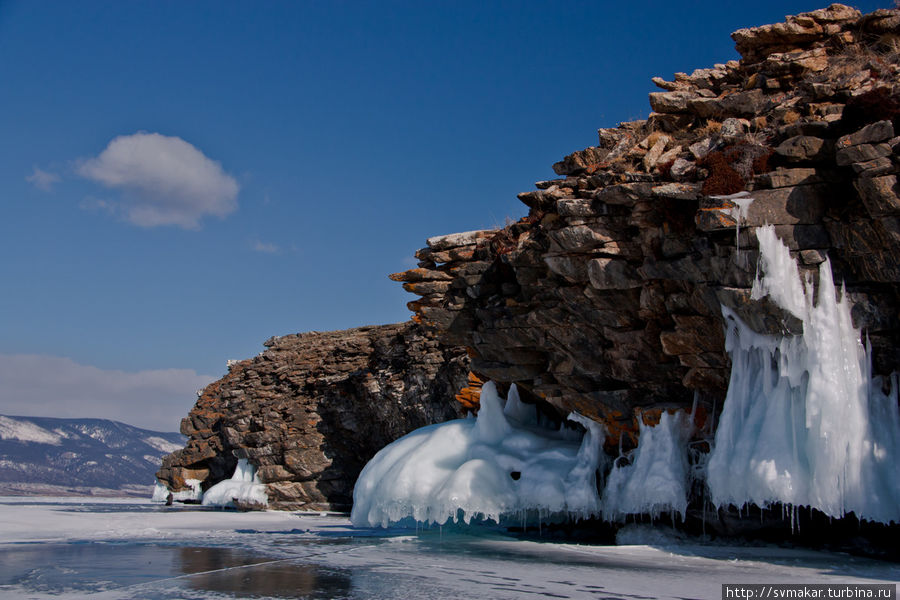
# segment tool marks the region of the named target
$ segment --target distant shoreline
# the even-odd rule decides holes
[[[45,496],[64,497],[109,498],[150,498],[153,490],[153,485],[129,485],[119,489],[82,486],[64,486],[45,484],[2,482],[0,486],[0,496],[25,497]]]

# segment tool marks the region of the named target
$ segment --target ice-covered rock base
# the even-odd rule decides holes
[[[152,494],[151,501],[156,502],[167,502],[170,494],[174,502],[196,503],[200,502],[203,497],[201,485],[201,481],[197,479],[187,479],[185,482],[188,489],[176,492],[170,492],[168,488],[162,483],[157,480]]]
[[[460,419],[419,429],[394,442],[379,452],[364,468],[354,489],[354,502],[351,519],[355,526],[387,526],[405,519],[438,524],[461,520],[467,523],[474,518],[500,522],[503,517],[519,524],[528,512],[536,511],[544,518],[562,515],[582,518],[599,514],[600,500],[597,490],[596,473],[605,457],[601,449],[606,434],[600,425],[577,414],[570,415],[569,419],[585,427],[585,434],[563,427],[552,429],[540,426],[534,408],[520,402],[514,385],[504,406],[494,384],[489,382],[482,389],[478,418]]]
[[[202,504],[206,506],[213,506],[237,508],[264,508],[269,504],[265,485],[261,483],[257,475],[256,468],[245,459],[239,459],[234,473],[231,479],[222,481],[216,484],[203,493]]]
[[[568,417],[587,428],[582,440],[573,439],[571,430],[538,428],[534,409],[521,403],[513,385],[505,407],[492,382],[484,385],[478,419],[457,420],[420,429],[387,446],[364,468],[354,491],[353,524],[360,526],[384,526],[407,519],[425,523],[508,518],[513,524],[530,510],[542,515],[602,516],[608,520],[623,520],[630,514],[686,514],[693,478],[705,478],[714,506],[810,507],[834,518],[853,512],[858,518],[881,523],[900,523],[900,414],[896,373],[888,389],[880,378],[872,378],[870,356],[852,322],[850,301],[834,285],[830,263],[826,260],[819,273],[817,301],[812,278],[803,279],[787,247],[776,237],[773,226],[757,229],[762,274],[755,280],[752,297],[766,297],[803,322],[803,335],[768,336],[755,333],[730,310],[722,307],[727,328],[726,349],[732,357],[732,374],[710,454],[690,462],[686,445],[694,430],[691,415],[663,413],[656,427],[641,425],[638,448],[613,463],[601,495],[596,484],[608,464],[601,448],[605,436],[602,426],[574,413]]]

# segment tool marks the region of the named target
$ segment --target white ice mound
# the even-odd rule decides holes
[[[173,501],[182,502],[199,502],[203,496],[201,485],[201,481],[197,479],[186,479],[185,482],[187,489],[172,493],[166,486],[157,480],[151,498],[151,502],[167,502],[171,492]]]
[[[870,355],[861,342],[860,332],[853,327],[846,292],[839,300],[827,259],[819,272],[818,303],[813,302],[813,283],[802,279],[787,247],[776,238],[773,226],[757,229],[764,275],[754,283],[753,298],[766,296],[803,321],[803,335],[782,337],[756,334],[726,307],[722,310],[727,323],[726,348],[732,359],[731,378],[709,461],[707,479],[712,498],[716,506],[754,504],[764,507],[774,503],[813,507],[835,518],[853,511],[860,518],[882,522],[900,522],[900,418],[897,374],[892,379],[891,392],[884,394],[880,378],[871,378]]]
[[[532,510],[545,514],[566,514],[581,518],[599,514],[596,473],[604,456],[601,449],[606,433],[601,425],[574,413],[568,418],[585,426],[586,433],[573,441],[572,430],[539,428],[534,407],[521,403],[513,385],[505,408],[493,382],[483,385],[477,419],[459,419],[418,429],[382,449],[364,468],[355,486],[351,521],[356,526],[386,526],[410,518],[418,522],[441,524],[459,519],[468,523],[473,517],[500,521],[501,516],[516,517]]]
[[[255,467],[249,463],[247,459],[239,459],[234,473],[231,479],[222,481],[209,488],[203,495],[202,504],[212,506],[228,507],[247,506],[268,506],[268,500],[265,485],[261,483],[257,475]]]
[[[674,414],[663,412],[658,425],[651,427],[641,422],[638,445],[633,454],[631,463],[623,466],[615,465],[610,473],[603,493],[602,504],[604,518],[608,520],[623,520],[627,514],[648,514],[655,518],[664,512],[677,513],[684,519],[690,488],[690,478],[687,442],[693,430],[690,416],[680,411]]]

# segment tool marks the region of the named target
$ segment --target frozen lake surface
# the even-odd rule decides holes
[[[900,565],[839,554],[773,547],[719,546],[680,543],[663,530],[634,528],[626,538],[632,541],[653,541],[654,545],[595,546],[517,539],[495,529],[354,529],[343,516],[276,512],[237,513],[180,506],[168,507],[120,499],[34,498],[0,497],[0,598],[105,598],[130,599],[223,598],[374,598],[382,599],[535,598],[650,599],[720,598],[722,583],[894,583],[900,580]]]

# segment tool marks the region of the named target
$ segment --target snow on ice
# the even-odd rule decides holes
[[[629,598],[720,598],[722,582],[791,583],[887,583],[900,579],[898,565],[839,554],[789,548],[691,545],[668,531],[633,525],[624,528],[620,546],[595,546],[518,539],[500,535],[492,527],[464,534],[437,528],[355,530],[345,517],[277,511],[217,511],[188,506],[160,507],[124,499],[32,498],[0,498],[0,597],[69,599],[94,598],[121,600],[156,598],[160,600],[253,597],[367,598],[372,599],[424,598],[460,600],[494,598],[499,600],[535,597],[589,599],[601,596]]]

